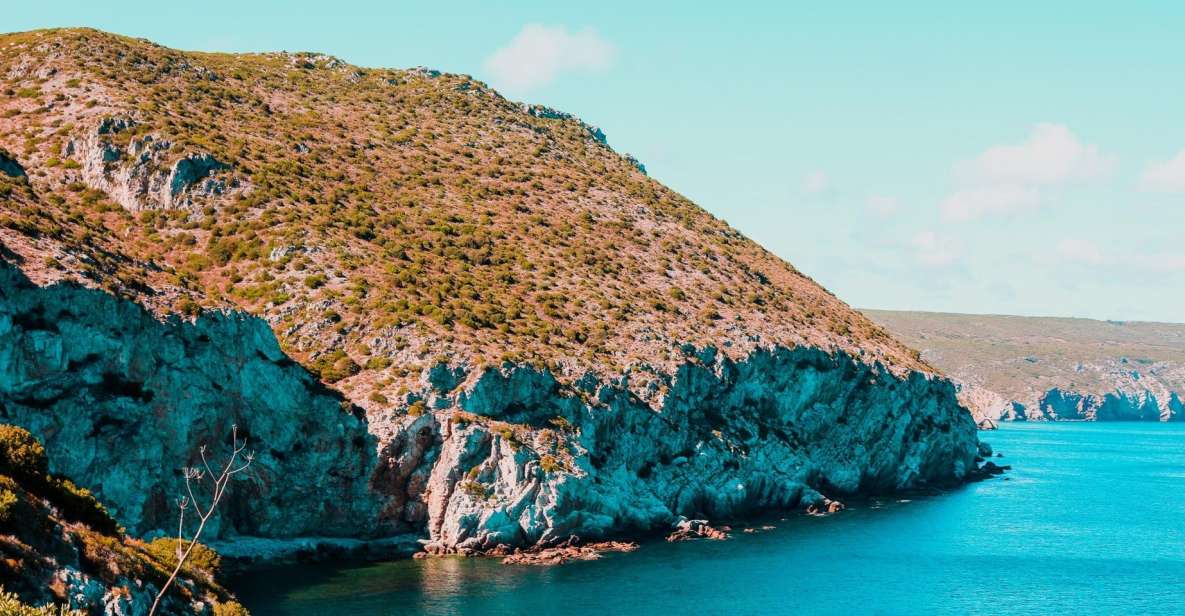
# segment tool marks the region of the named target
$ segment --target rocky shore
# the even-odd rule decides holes
[[[263,323],[239,314],[209,314],[192,321],[155,319],[133,303],[67,283],[38,288],[5,266],[0,314],[0,396],[5,420],[27,427],[47,442],[53,468],[91,486],[128,528],[147,536],[174,523],[171,499],[181,492],[179,466],[195,462],[201,443],[216,444],[235,422],[256,442],[258,469],[250,480],[236,483],[230,506],[211,529],[212,538],[325,536],[364,540],[408,533],[425,536],[428,551],[461,554],[559,545],[575,535],[591,542],[667,529],[679,519],[734,519],[769,509],[833,511],[836,497],[957,484],[975,471],[976,429],[947,380],[916,372],[900,375],[842,354],[807,348],[759,350],[738,362],[707,348],[690,351],[674,374],[637,367],[615,379],[560,379],[548,369],[510,364],[473,373],[435,369],[424,372],[423,388],[409,393],[393,412],[361,414],[285,356]]]

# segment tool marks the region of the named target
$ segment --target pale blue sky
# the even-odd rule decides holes
[[[1185,4],[1173,2],[1113,3],[1090,2],[858,3],[735,2],[716,8],[677,3],[464,2],[246,2],[44,2],[5,7],[0,31],[83,24],[189,50],[320,50],[364,66],[424,66],[474,75],[516,98],[569,110],[604,129],[612,146],[641,158],[652,174],[801,268],[854,306],[867,307],[1185,321]]]

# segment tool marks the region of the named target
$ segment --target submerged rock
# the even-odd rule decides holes
[[[630,552],[638,549],[638,544],[631,542],[608,541],[582,545],[571,545],[525,551],[517,551],[502,559],[502,564],[513,565],[525,565],[546,566],[563,564],[568,562],[577,561],[598,560],[605,552]]]
[[[725,540],[729,538],[730,527],[724,526],[718,528],[712,526],[705,520],[689,520],[683,517],[675,525],[675,530],[666,537],[667,542],[682,541],[703,538],[715,540]]]

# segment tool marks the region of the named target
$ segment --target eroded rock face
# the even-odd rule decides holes
[[[1024,402],[1009,399],[979,386],[960,384],[959,398],[971,411],[977,420],[986,423],[1003,421],[1185,421],[1185,404],[1178,393],[1158,382],[1149,380],[1146,384],[1134,382],[1119,382],[1115,390],[1106,392],[1086,392],[1055,387],[1045,391],[1035,393]]]
[[[691,359],[673,375],[659,376],[660,395],[647,402],[631,391],[627,378],[609,383],[582,380],[579,388],[563,388],[547,370],[510,366],[485,372],[442,404],[437,398],[429,406],[446,407],[438,413],[371,426],[397,435],[389,441],[399,444],[380,456],[379,491],[422,494],[427,511],[413,497],[385,512],[389,519],[415,524],[427,521],[428,552],[489,552],[509,546],[552,546],[575,537],[586,541],[667,529],[681,516],[722,519],[771,508],[801,508],[826,503],[826,497],[895,490],[961,481],[973,468],[978,443],[972,417],[957,403],[950,383],[916,374],[903,379],[843,356],[808,349],[760,351],[741,363],[718,357],[706,362]]]
[[[238,314],[205,314],[194,322],[156,320],[134,303],[66,284],[37,288],[11,267],[0,267],[0,419],[26,427],[46,442],[54,469],[93,489],[131,531],[144,534],[173,526],[182,466],[197,464],[200,443],[219,451],[236,422],[259,454],[250,481],[237,482],[209,536],[386,535],[402,532],[422,533],[428,552],[494,552],[667,531],[681,518],[721,520],[767,509],[827,508],[830,498],[960,482],[974,469],[976,427],[949,382],[918,373],[902,377],[844,355],[803,348],[759,350],[740,362],[708,349],[692,350],[673,375],[642,366],[612,381],[590,376],[562,381],[547,369],[511,364],[474,372],[439,365],[423,372],[423,387],[390,409],[371,412],[369,422],[342,408],[341,398],[284,355],[264,322]]]
[[[1081,393],[1054,388],[1044,394],[1035,406],[1039,419],[1105,421],[1185,421],[1185,407],[1176,392],[1162,392],[1159,400],[1157,393],[1149,390],[1129,391],[1119,390],[1101,395]]]
[[[234,178],[218,177],[217,172],[230,170],[231,166],[220,161],[207,153],[191,153],[170,164],[173,143],[150,135],[128,137],[126,145],[121,145],[116,136],[135,127],[136,123],[131,118],[113,117],[103,119],[92,132],[70,144],[69,149],[81,159],[83,180],[90,186],[104,191],[123,207],[131,211],[158,209],[190,208],[201,203],[205,197],[217,197],[232,188],[243,189]]]
[[[65,283],[39,289],[13,268],[0,263],[0,420],[27,428],[46,443],[52,469],[93,490],[127,529],[137,535],[176,526],[176,500],[184,491],[180,467],[200,465],[199,446],[206,443],[215,456],[226,450],[232,424],[237,424],[258,456],[246,480],[234,482],[221,513],[208,530],[209,536],[365,535],[379,531],[374,522],[378,504],[365,483],[375,465],[375,444],[358,413],[285,355],[264,321],[237,314],[208,313],[191,323],[174,318],[161,323],[136,304]]]

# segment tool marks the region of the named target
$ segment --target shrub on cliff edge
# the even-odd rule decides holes
[[[0,424],[0,473],[8,475],[19,481],[37,483],[43,483],[48,473],[48,463],[44,447],[28,431],[13,425]]]
[[[86,524],[95,530],[108,535],[116,535],[122,532],[118,524],[107,511],[87,489],[79,487],[67,479],[48,474],[48,463],[44,447],[30,432],[17,426],[0,424],[0,475],[9,476],[28,490],[49,501],[59,508],[66,519]]]

